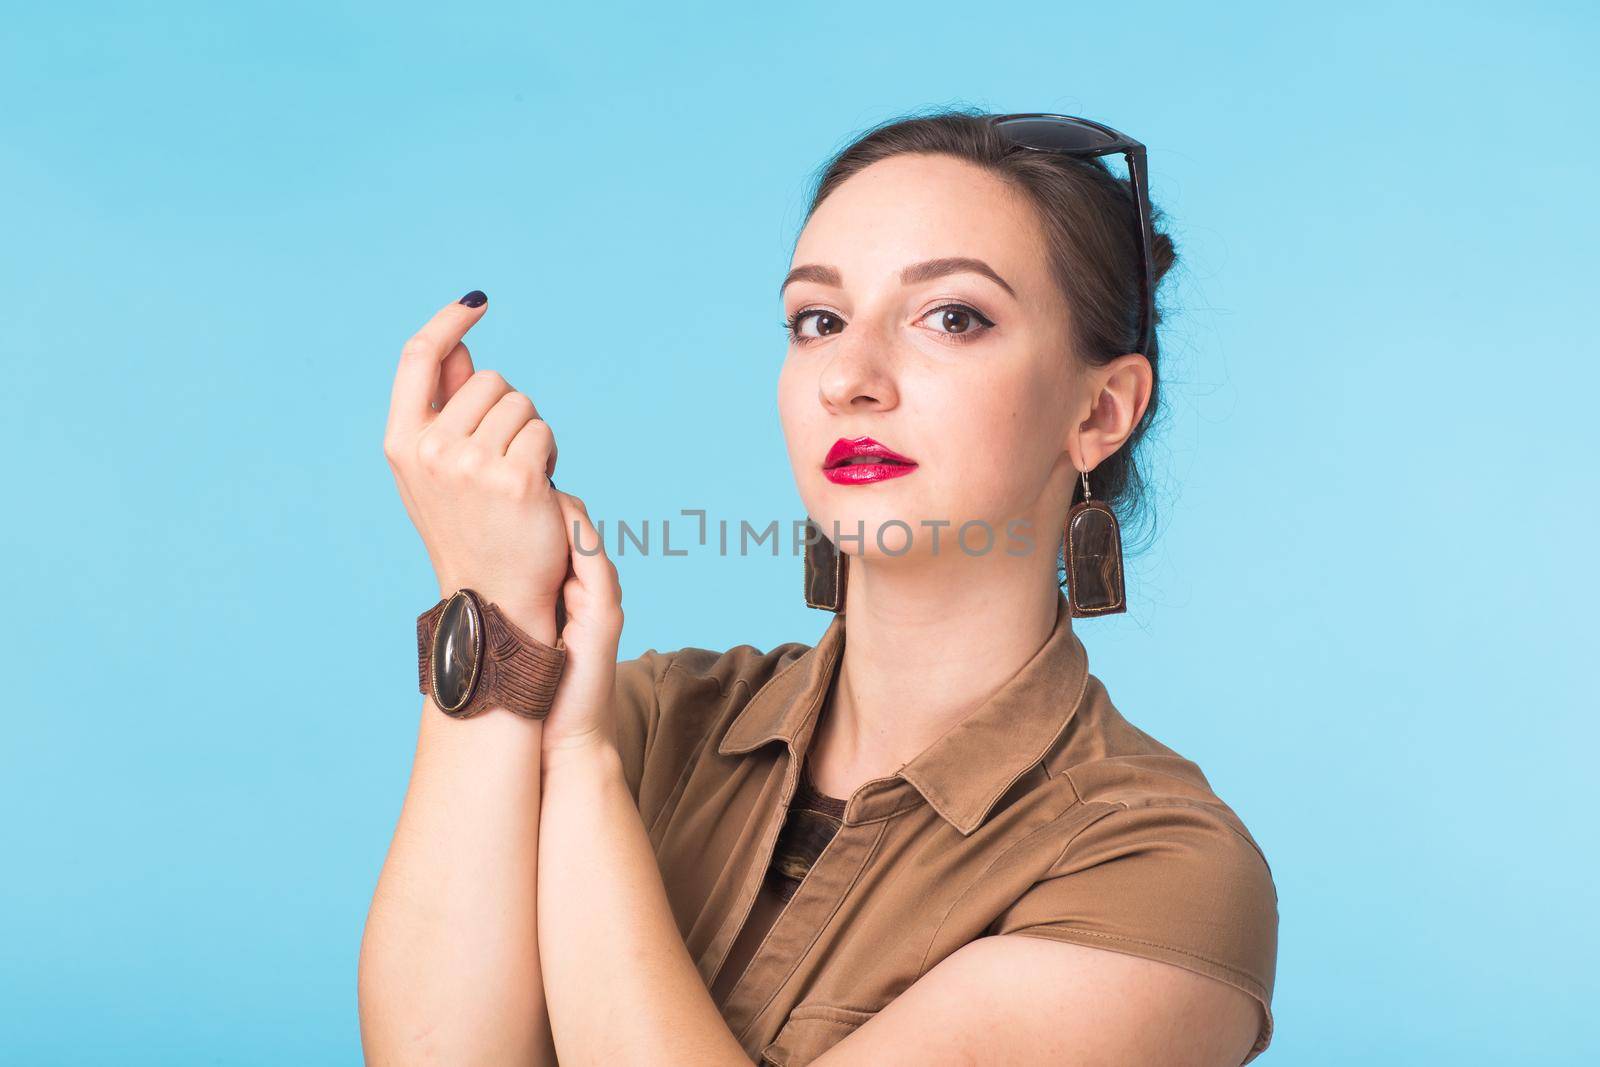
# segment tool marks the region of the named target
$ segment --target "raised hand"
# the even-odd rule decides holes
[[[463,336],[486,313],[486,299],[477,291],[443,308],[404,344],[393,386],[383,448],[406,508],[423,541],[439,583],[441,597],[466,585],[500,606],[518,623],[554,635],[551,622],[569,566],[569,542],[557,493],[551,483],[558,453],[551,430],[528,395],[514,390],[496,370],[475,370]]]
[[[565,670],[543,730],[542,745],[545,763],[591,745],[615,743],[613,692],[623,613],[617,568],[604,551],[601,537],[592,524],[582,499],[557,491],[568,536],[573,539],[571,559],[572,573],[563,585],[563,597],[568,616],[562,635],[567,651]]]

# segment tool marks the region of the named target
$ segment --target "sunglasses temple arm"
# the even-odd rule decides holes
[[[1125,154],[1130,181],[1137,201],[1140,231],[1139,235],[1142,263],[1143,305],[1141,315],[1140,352],[1148,356],[1147,349],[1153,337],[1154,326],[1153,261],[1153,235],[1148,186],[1148,169],[1145,149],[1141,146]]]

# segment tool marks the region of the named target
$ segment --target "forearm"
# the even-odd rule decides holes
[[[626,783],[617,751],[606,744],[547,753],[543,776],[543,813],[539,845],[544,860],[538,892],[539,946],[552,1025],[562,1067],[604,1063],[748,1067],[751,1063],[718,1011],[678,931],[647,834]]]
[[[358,992],[362,1040],[368,1064],[426,1063],[549,1065],[555,1063],[543,993],[537,941],[536,893],[540,806],[540,758],[543,724],[495,707],[465,720],[450,719],[425,698],[412,774],[395,833],[375,891],[361,945]],[[548,624],[525,626],[533,636],[547,643],[555,638],[553,616]]]

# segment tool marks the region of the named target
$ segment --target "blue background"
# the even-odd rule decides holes
[[[1267,850],[1281,898],[1276,1040],[1263,1063],[1593,1063],[1597,837],[1593,823],[1596,386],[1596,14],[1589,4],[857,5],[529,8],[319,3],[8,6],[0,48],[0,273],[4,386],[6,723],[1,744],[0,1058],[17,1063],[359,1063],[355,969],[362,925],[408,778],[417,725],[413,621],[437,591],[380,449],[399,345],[438,307],[477,286],[492,297],[473,355],[534,396],[560,437],[561,484],[612,523],[705,507],[713,520],[800,516],[773,398],[784,349],[776,296],[814,167],[863,127],[918,107],[945,104],[1089,114],[1142,138],[1182,259],[1164,291],[1168,423],[1149,455],[1160,527],[1154,547],[1131,560],[1129,615],[1079,622],[1095,669],[1130,719],[1200,764]],[[797,558],[618,555],[628,616],[622,651],[815,639],[829,618],[802,605]],[[745,441],[749,485],[705,473],[726,439]]]

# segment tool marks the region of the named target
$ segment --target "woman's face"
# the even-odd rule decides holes
[[[1038,219],[1024,196],[976,166],[947,156],[901,155],[872,164],[839,186],[815,212],[798,240],[782,301],[795,330],[779,380],[779,411],[799,491],[808,513],[832,540],[836,523],[850,555],[931,556],[936,525],[939,556],[962,551],[954,538],[965,522],[987,522],[995,553],[1019,548],[1006,523],[1022,519],[1022,533],[1054,563],[1055,521],[1064,515],[1076,473],[1067,451],[1072,429],[1090,407],[1068,339],[1069,311],[1048,270]],[[824,470],[836,442],[868,437],[915,463]],[[962,541],[973,555],[982,551],[989,534],[974,525]]]

